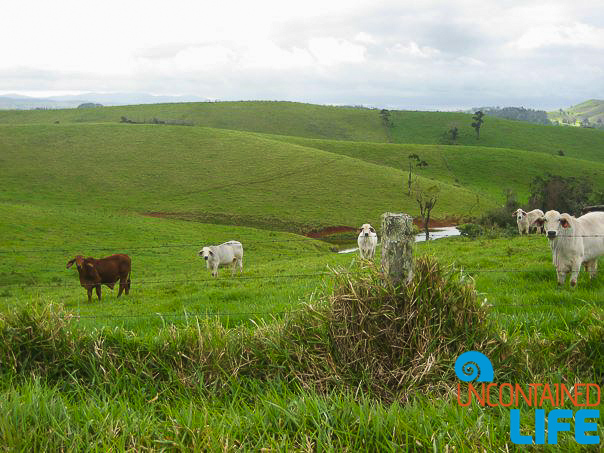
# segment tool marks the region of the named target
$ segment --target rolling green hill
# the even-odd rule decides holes
[[[42,206],[101,207],[215,223],[247,225],[290,231],[308,231],[335,225],[357,226],[367,221],[377,223],[382,212],[390,211],[416,212],[415,200],[402,193],[404,174],[398,169],[327,151],[284,142],[244,132],[197,127],[109,124],[36,125],[0,126],[2,194],[0,200],[7,202],[25,202]],[[424,186],[440,185],[439,218],[467,213],[477,200],[470,190],[443,182],[419,178]],[[493,200],[486,198],[482,200],[482,207],[492,206]]]
[[[281,136],[273,138],[281,140],[356,158],[364,161],[387,166],[404,171],[408,170],[409,154],[417,154],[429,164],[422,169],[413,168],[413,174],[435,179],[457,186],[466,188],[480,195],[502,201],[503,189],[513,189],[521,199],[528,199],[529,183],[534,177],[548,173],[585,178],[591,181],[596,188],[604,189],[604,162],[595,162],[548,154],[512,149],[493,148],[489,147],[409,144],[385,144],[333,141]]]
[[[377,223],[380,213],[391,210],[419,214],[414,198],[406,194],[408,154],[416,153],[430,165],[414,174],[423,187],[441,186],[441,199],[433,215],[437,219],[465,218],[482,213],[503,200],[503,190],[512,189],[525,201],[531,179],[540,174],[548,173],[589,178],[599,190],[604,184],[604,132],[590,129],[551,127],[487,117],[477,141],[473,129],[462,126],[471,116],[459,113],[391,111],[387,123],[380,111],[360,108],[328,107],[285,102],[231,102],[146,105],[91,109],[0,112],[0,174],[3,178],[1,199],[45,205],[96,206],[146,214],[204,222],[241,225],[300,232],[340,225],[354,226],[368,221]],[[459,145],[442,145],[443,131],[455,123],[460,127]],[[196,126],[120,123],[120,117],[139,122],[151,120],[193,122]],[[564,149],[564,156],[558,156],[558,149]]]
[[[438,112],[391,111],[388,124],[384,121],[378,109],[321,106],[288,102],[221,102],[217,103],[192,103],[144,105],[90,109],[78,109],[35,111],[0,111],[0,124],[34,124],[119,122],[122,117],[138,122],[154,120],[190,122],[198,126],[275,134],[311,138],[351,141],[432,144],[443,144],[443,136],[453,125],[459,128],[458,145],[480,146],[526,150],[556,155],[560,149],[569,157],[598,161],[604,161],[604,131],[552,127],[502,119],[487,116],[481,129],[480,140],[476,139],[475,131],[471,127],[471,114]]]

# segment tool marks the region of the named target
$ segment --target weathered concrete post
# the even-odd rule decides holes
[[[381,242],[381,260],[382,270],[386,278],[395,286],[404,283],[409,283],[413,277],[412,258],[412,248],[414,241],[414,237],[412,233],[412,217],[406,214],[392,213],[387,212],[382,215]]]

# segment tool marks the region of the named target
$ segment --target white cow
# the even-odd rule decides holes
[[[357,242],[359,247],[359,251],[361,259],[373,259],[374,257],[378,239],[375,229],[369,224],[363,224],[361,228],[359,233]]]
[[[217,277],[219,267],[231,265],[232,273],[233,277],[235,275],[237,263],[239,265],[239,269],[241,274],[243,273],[243,248],[241,243],[237,241],[229,241],[216,246],[208,246],[204,247],[198,252],[198,256],[203,257],[206,261],[207,269],[211,269],[213,277]]]
[[[565,213],[559,214],[555,211],[548,211],[540,221],[545,227],[546,233],[552,249],[553,262],[557,271],[558,285],[564,285],[567,273],[571,273],[570,284],[574,287],[577,283],[578,276],[582,263],[592,279],[597,273],[598,258],[604,254],[604,212],[592,212],[577,218]]]
[[[559,211],[551,210],[546,212],[542,218],[535,221],[537,225],[539,225],[545,232],[546,228],[546,222],[556,222],[560,215]],[[555,267],[556,264],[555,259],[555,255],[554,251],[556,247],[558,239],[554,238],[548,240],[549,244],[552,251],[552,261]]]
[[[542,233],[542,228],[540,224],[535,223],[536,220],[542,218],[544,215],[543,211],[539,209],[535,209],[527,213],[523,209],[519,208],[511,215],[516,217],[518,228],[520,235],[525,234],[529,234],[531,227],[535,226],[538,233]]]

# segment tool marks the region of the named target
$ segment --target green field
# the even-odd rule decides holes
[[[415,201],[404,192],[408,154],[417,153],[430,164],[416,173],[422,186],[440,185],[441,197],[433,214],[436,219],[469,219],[501,204],[505,188],[526,199],[531,178],[544,172],[589,178],[598,190],[604,188],[604,133],[595,130],[547,127],[487,118],[478,143],[469,126],[456,145],[439,144],[442,133],[452,121],[467,122],[467,114],[391,112],[392,126],[385,127],[378,110],[312,106],[290,103],[251,102],[140,106],[80,110],[0,112],[0,448],[4,450],[151,450],[434,451],[506,451],[519,449],[509,441],[509,408],[458,407],[453,362],[458,351],[474,348],[490,353],[497,382],[601,383],[604,375],[604,276],[591,281],[581,272],[578,288],[558,288],[547,240],[540,236],[455,238],[416,244],[415,257],[431,257],[444,269],[418,275],[419,310],[430,314],[442,296],[465,294],[469,304],[453,311],[453,317],[474,310],[474,321],[451,328],[444,319],[429,318],[424,331],[411,332],[406,349],[388,336],[378,335],[379,345],[364,340],[346,350],[346,339],[372,331],[384,319],[371,315],[361,329],[342,322],[338,294],[352,302],[375,276],[354,254],[336,254],[334,245],[299,234],[334,226],[356,227],[368,221],[380,229],[380,214],[387,211],[417,213]],[[127,252],[132,258],[132,291],[127,297],[103,287],[103,300],[88,302],[75,270],[64,267],[75,254],[98,257]],[[214,280],[196,253],[203,246],[236,239],[244,243],[244,275],[232,277],[224,268]],[[191,121],[196,125],[119,124],[121,116],[138,121],[153,119]],[[391,297],[379,283],[368,295],[377,313],[390,306],[379,299]],[[581,450],[570,433],[561,433],[557,451]],[[376,363],[364,350],[392,350],[396,360]],[[421,286],[442,274],[444,289]],[[531,434],[533,423],[523,417],[523,434]],[[396,323],[404,321],[386,311],[384,317]],[[344,362],[345,354],[360,361]],[[597,435],[603,436],[601,415]]]

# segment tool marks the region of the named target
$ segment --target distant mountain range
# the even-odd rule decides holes
[[[209,100],[196,96],[158,96],[145,93],[83,93],[85,94],[44,97],[39,98],[13,94],[0,95],[0,109],[52,109],[75,108],[82,104],[91,103],[107,106],[133,105],[144,104],[169,103],[196,102],[203,102]]]

